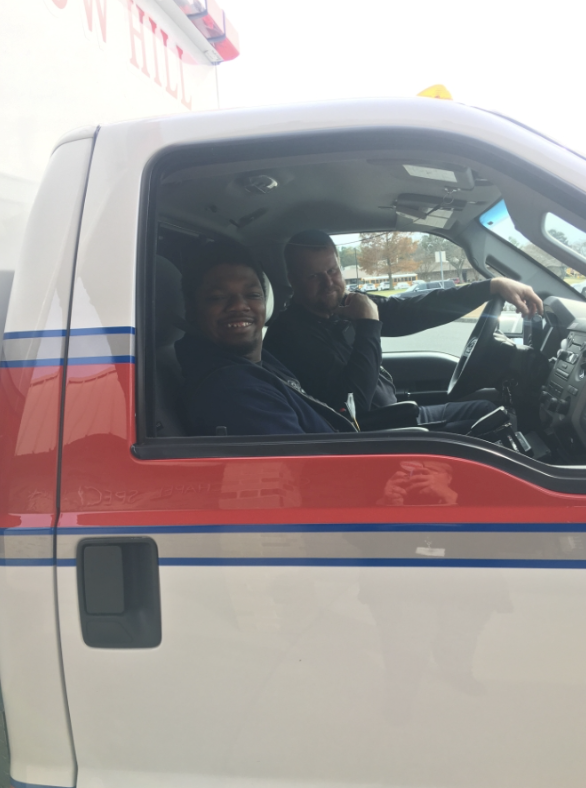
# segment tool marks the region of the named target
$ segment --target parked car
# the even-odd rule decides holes
[[[360,288],[362,292],[370,292],[375,291],[377,290],[377,286],[373,284],[369,283],[365,283],[367,284],[363,284]]]
[[[411,287],[411,283],[407,282],[398,282],[394,287],[395,290],[406,290],[410,288]]]
[[[377,291],[384,291],[392,289],[390,283],[391,282],[387,281],[385,282],[381,282],[376,288]]]
[[[446,289],[453,288],[456,286],[453,280],[449,279],[443,280],[433,280],[428,282],[421,280],[416,282],[401,294],[404,297],[410,297],[432,289]]]

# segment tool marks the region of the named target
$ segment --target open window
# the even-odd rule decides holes
[[[579,294],[565,283],[561,273],[541,264],[516,245],[498,236],[482,219],[505,199],[513,205],[534,204],[537,198],[562,214],[572,202],[569,196],[562,207],[543,194],[543,175],[516,167],[519,175],[513,182],[504,157],[457,138],[428,133],[417,135],[400,132],[360,131],[185,147],[166,151],[153,162],[145,186],[144,236],[139,313],[139,443],[150,456],[224,456],[230,454],[268,455],[284,451],[313,454],[384,450],[393,436],[376,434],[278,436],[193,435],[186,415],[182,371],[175,355],[175,344],[187,330],[181,282],[187,267],[195,265],[204,248],[223,239],[237,241],[259,260],[268,279],[276,313],[286,308],[291,295],[282,252],[289,237],[300,230],[316,226],[341,239],[340,248],[354,257],[355,288],[365,283],[350,239],[395,236],[448,252],[440,261],[440,287],[458,287],[499,274],[524,280],[549,301],[544,322],[530,339],[526,328],[506,330],[550,359],[564,352],[573,321],[586,319]],[[586,401],[564,389],[550,398],[570,403],[571,446],[565,439],[569,413],[542,411],[542,387],[550,385],[541,365],[539,374],[527,374],[517,406],[528,411],[519,418],[525,430],[536,430],[551,444],[546,461],[566,464],[586,459]],[[445,397],[449,369],[435,358],[422,333],[416,335],[418,346],[400,348],[405,370],[431,369],[436,377],[407,392],[425,400],[426,393]],[[370,282],[382,296],[393,292],[403,298],[416,281],[434,283],[429,271],[406,281],[405,272],[389,265]],[[474,325],[475,314],[457,327],[462,336],[448,353],[452,371]],[[525,215],[525,224],[540,226],[540,218]],[[431,440],[450,442],[453,437],[435,434]],[[400,364],[393,374],[401,388]],[[422,366],[419,353],[430,354]],[[424,440],[414,434],[401,440]]]
[[[336,235],[334,239],[337,246],[344,277],[349,291],[372,292],[378,295],[410,298],[433,289],[447,289],[482,280],[486,276],[474,268],[467,257],[466,250],[444,236],[432,232],[384,230],[374,232]],[[447,325],[405,336],[382,337],[382,349],[384,354],[413,353],[440,353],[459,358],[468,340],[471,329],[481,310],[477,309]],[[389,355],[388,364],[396,363],[398,359]],[[403,384],[400,373],[397,377],[399,385]],[[446,362],[446,370],[451,366]]]

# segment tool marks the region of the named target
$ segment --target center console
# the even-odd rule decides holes
[[[540,410],[540,420],[546,434],[554,438],[563,453],[573,458],[586,454],[586,319],[577,319],[572,322],[568,328],[567,338],[562,342],[555,361],[541,395]]]

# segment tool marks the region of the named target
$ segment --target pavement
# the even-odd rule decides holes
[[[421,351],[444,352],[459,358],[472,331],[476,318],[467,317],[449,324],[408,336],[382,338],[381,343],[383,352],[410,352]]]

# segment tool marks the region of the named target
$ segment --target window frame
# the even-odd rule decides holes
[[[460,134],[419,129],[382,127],[365,129],[324,131],[254,137],[214,143],[206,142],[169,146],[159,151],[147,164],[143,173],[138,222],[136,312],[137,316],[135,385],[136,401],[136,441],[131,448],[133,456],[142,461],[262,457],[394,454],[401,453],[457,457],[499,468],[520,478],[552,491],[584,495],[585,466],[552,466],[516,454],[510,450],[464,436],[403,430],[394,432],[296,436],[188,437],[175,438],[153,437],[148,434],[149,406],[153,420],[154,410],[150,403],[154,390],[154,322],[151,317],[154,306],[154,279],[157,229],[157,188],[160,174],[170,159],[177,166],[181,160],[185,166],[233,163],[322,152],[406,148],[410,150],[429,149],[430,141],[437,152],[472,158],[547,196],[569,210],[575,209],[576,188],[503,150]],[[479,265],[477,270],[484,276],[483,266]]]

